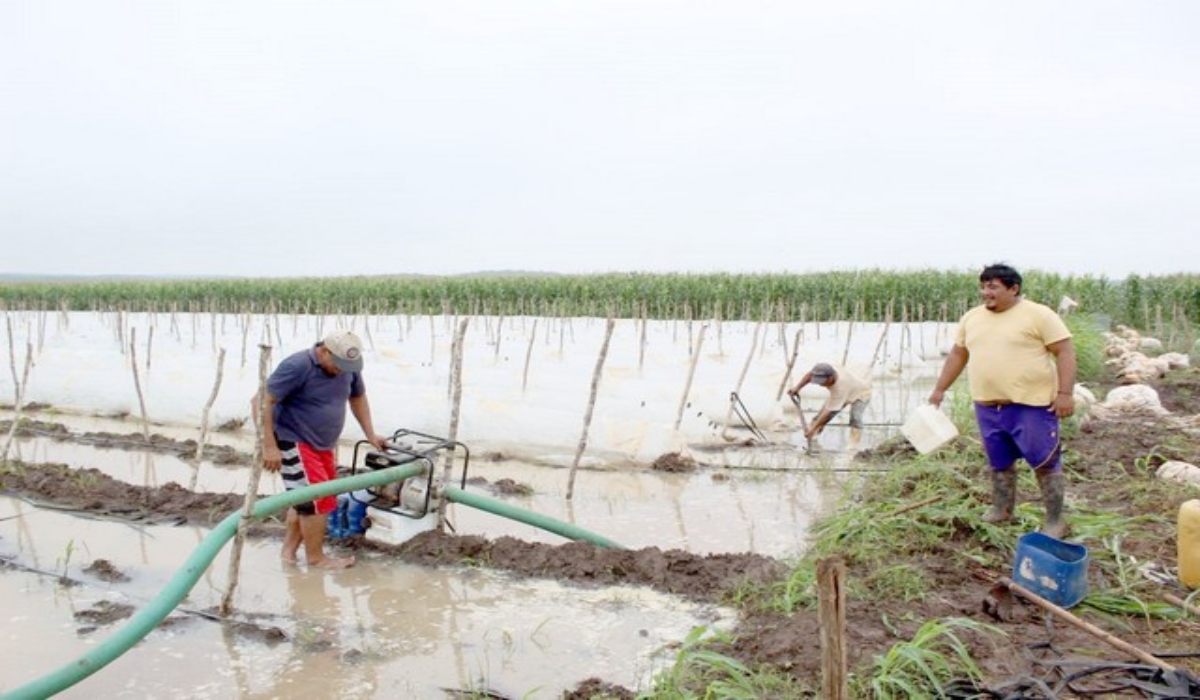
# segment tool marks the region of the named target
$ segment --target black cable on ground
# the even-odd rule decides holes
[[[1113,662],[1085,664],[1077,660],[1038,660],[1033,663],[1051,668],[1058,679],[1053,681],[1026,676],[989,688],[972,679],[958,679],[945,686],[945,697],[958,700],[1056,700],[1060,698],[1101,697],[1135,697],[1131,693],[1152,700],[1194,700],[1200,697],[1200,679],[1189,672],[1177,669],[1170,672],[1155,665]],[[1063,674],[1063,666],[1081,667],[1070,673]]]

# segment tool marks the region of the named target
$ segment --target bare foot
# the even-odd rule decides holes
[[[355,558],[351,556],[342,558],[330,557],[323,557],[322,559],[309,563],[309,567],[324,569],[341,569],[350,567],[355,564]]]
[[[286,565],[293,566],[297,566],[299,562],[298,561],[297,557],[294,553],[290,555],[286,554],[281,554],[281,561]]]

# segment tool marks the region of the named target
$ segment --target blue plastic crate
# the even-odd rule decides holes
[[[1063,608],[1073,607],[1085,598],[1088,590],[1087,573],[1089,556],[1087,548],[1079,544],[1062,541],[1040,532],[1024,534],[1019,538],[1014,560],[1012,580],[1021,586]]]

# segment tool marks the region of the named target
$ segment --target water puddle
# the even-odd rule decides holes
[[[286,641],[229,632],[202,615],[178,611],[134,649],[60,697],[443,697],[439,688],[489,688],[514,697],[554,697],[592,674],[633,687],[646,684],[653,669],[663,664],[672,644],[697,624],[731,624],[730,611],[691,603],[641,587],[583,589],[541,580],[517,580],[487,569],[429,569],[397,562],[377,553],[362,552],[357,566],[340,572],[311,573],[280,563],[277,542],[248,542],[244,549],[233,617],[283,631]],[[87,612],[113,603],[141,608],[157,594],[207,532],[193,527],[140,526],[79,518],[35,508],[14,499],[0,498],[0,555],[18,567],[0,574],[0,593],[7,602],[2,634],[5,647],[23,652],[0,657],[0,675],[8,685],[32,680],[79,656],[122,624],[122,620],[90,631]],[[217,558],[181,607],[187,611],[206,611],[218,605],[225,591],[227,551]],[[129,581],[104,581],[84,570],[100,558],[131,577]],[[84,583],[72,587],[59,584],[63,573]]]

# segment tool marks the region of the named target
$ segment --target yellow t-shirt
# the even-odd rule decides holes
[[[858,400],[870,400],[870,386],[868,381],[838,366],[837,370],[838,378],[832,387],[828,387],[829,395],[823,409],[830,411],[837,411]]]
[[[1027,405],[1044,406],[1053,403],[1057,389],[1057,373],[1052,354],[1046,346],[1072,336],[1060,317],[1050,307],[1023,299],[1005,311],[994,312],[981,305],[966,312],[960,321],[955,342],[969,351],[967,371],[972,399],[976,401],[1010,401]]]

